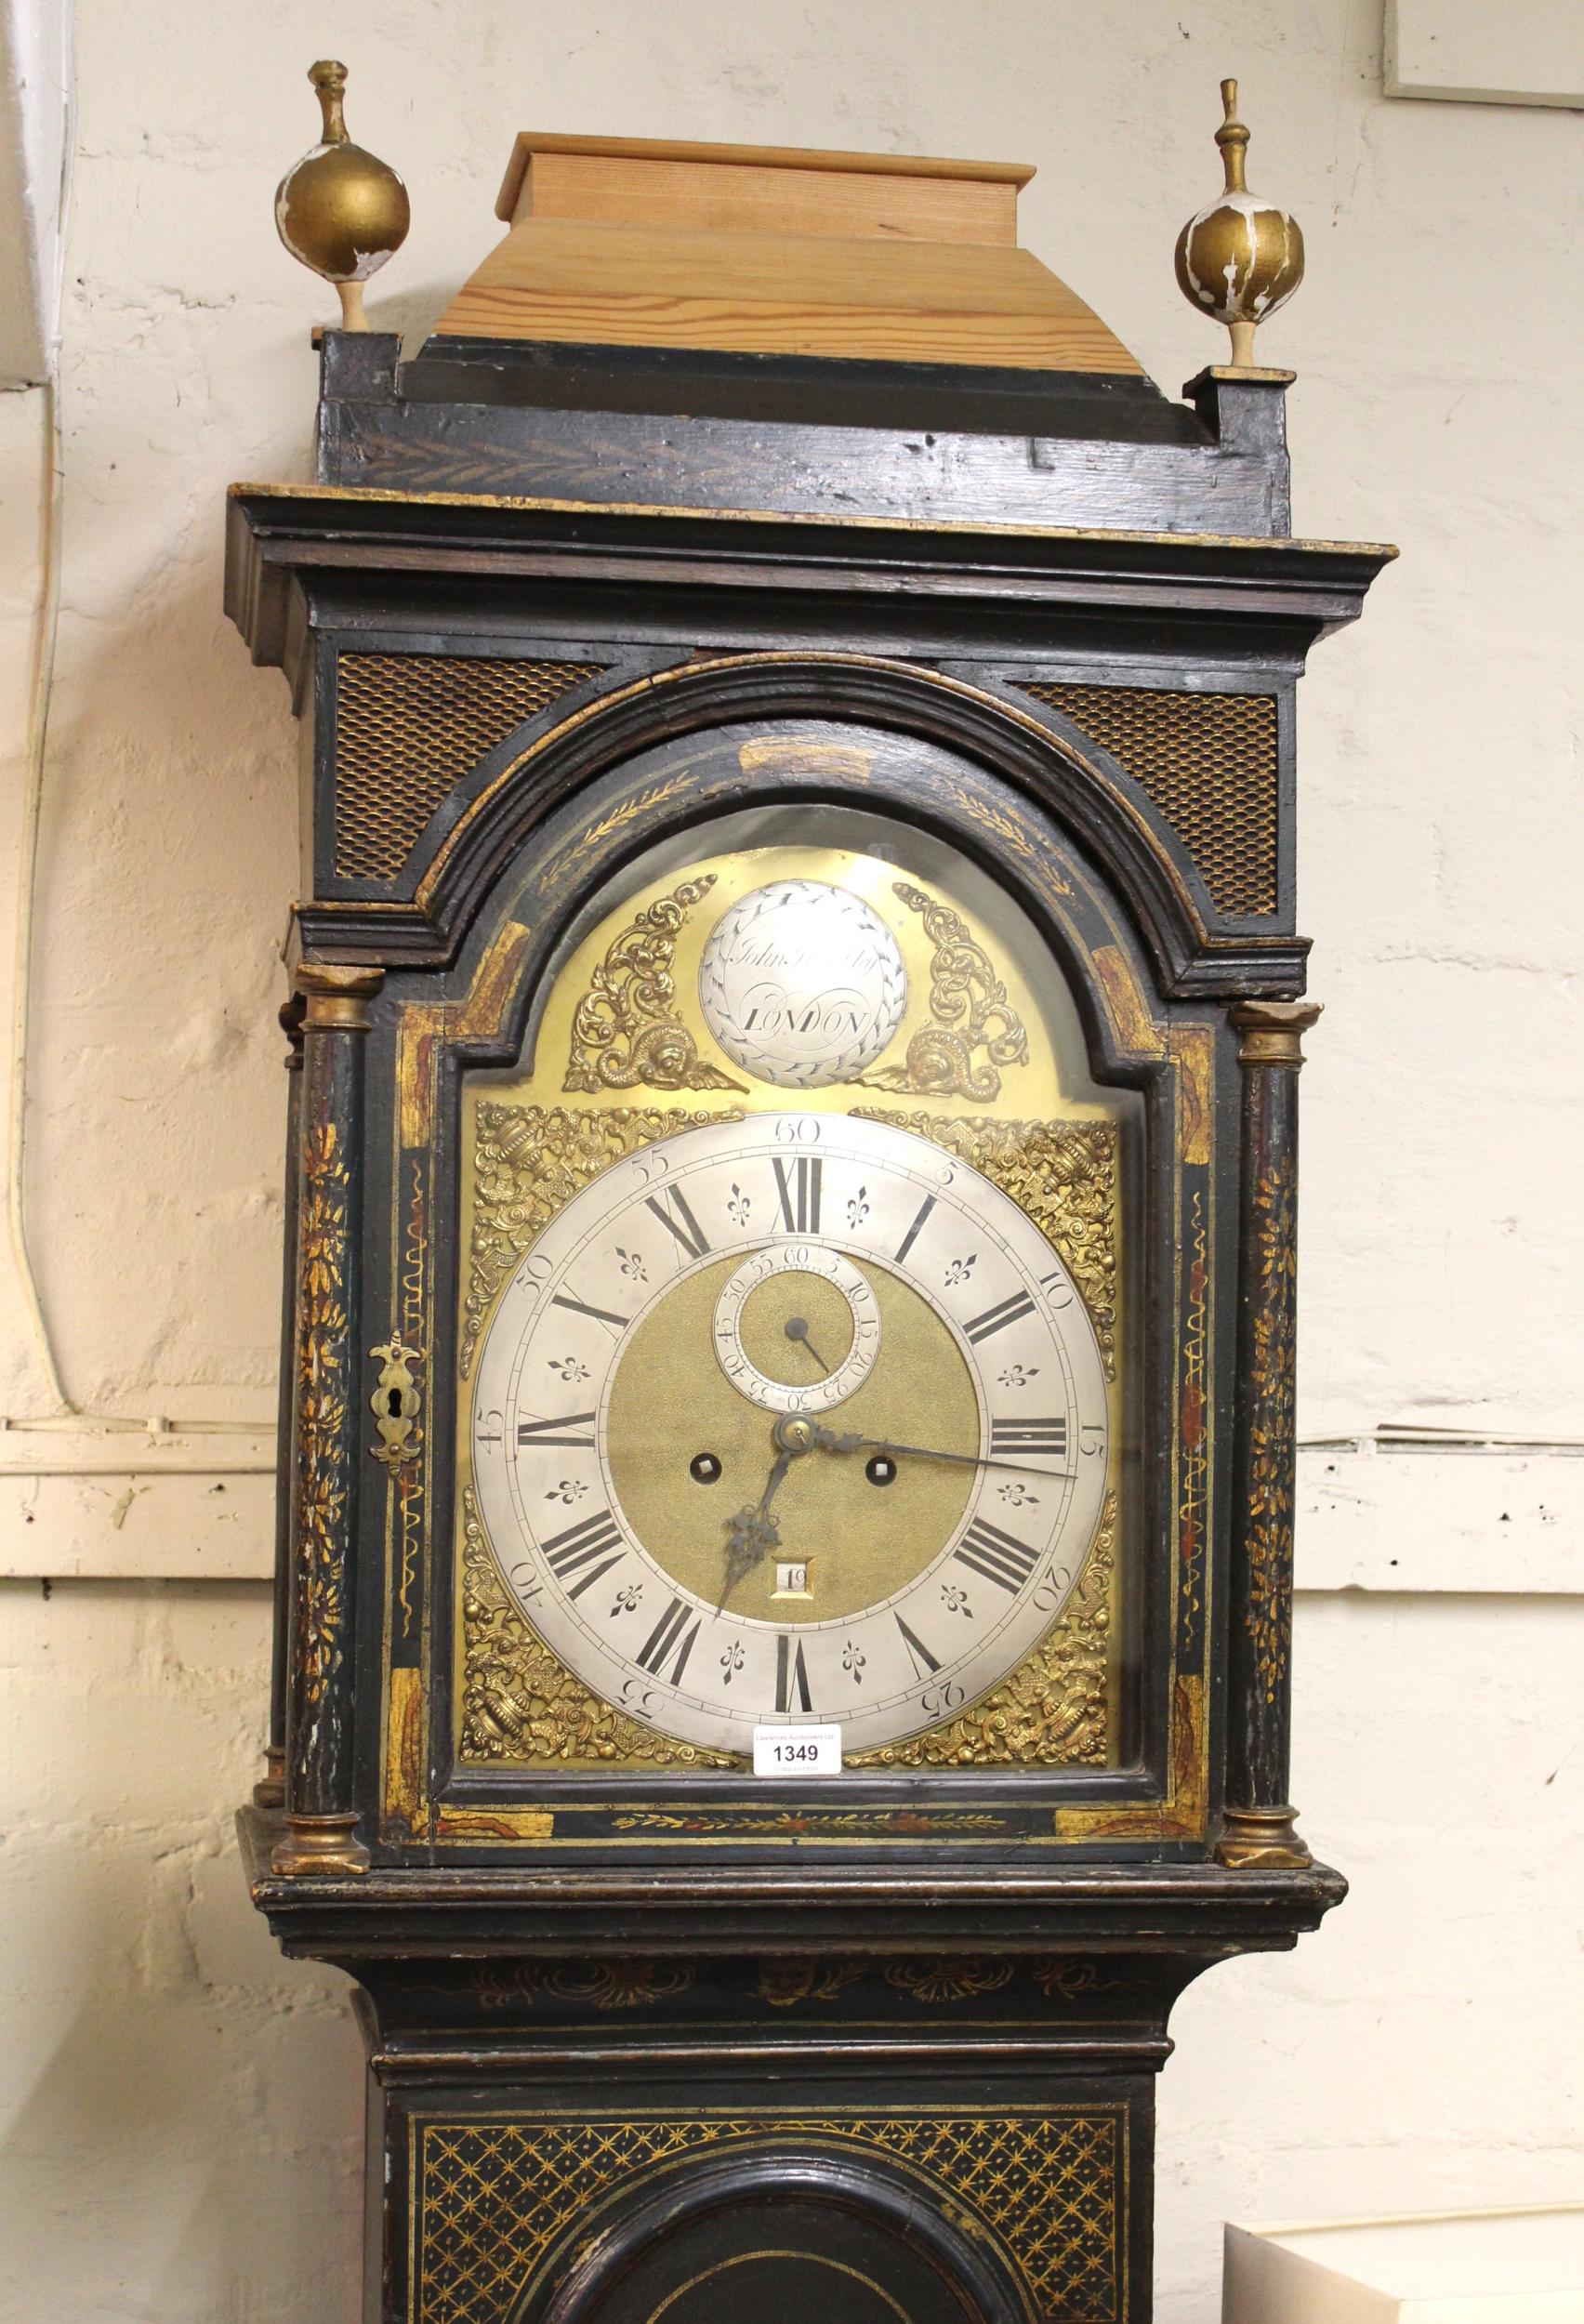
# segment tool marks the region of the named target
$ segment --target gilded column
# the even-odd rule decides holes
[[[269,1737],[264,1775],[254,1788],[255,1803],[273,1811],[284,1806],[284,1783],[292,1525],[298,1195],[299,1190],[304,1000],[297,993],[280,1009],[279,1021],[286,1038],[287,1110],[284,1202],[282,1329],[280,1347],[272,1642]]]
[[[370,1023],[369,1004],[383,982],[382,970],[304,963],[296,977],[304,1002],[295,1335],[285,1722],[285,1827],[272,1855],[273,1869],[283,1874],[345,1874],[367,1869],[352,1802],[356,1476],[360,1459],[353,1337],[357,1314],[364,1041]]]
[[[1311,1861],[1287,1798],[1290,1747],[1290,1651],[1296,1446],[1295,1403],[1297,1089],[1301,1037],[1322,1013],[1315,1003],[1247,999],[1233,1005],[1230,1016],[1241,1037],[1243,1203],[1238,1280],[1238,1419],[1234,1434],[1228,1706],[1227,1804],[1218,1860],[1231,1867],[1294,1868]]]

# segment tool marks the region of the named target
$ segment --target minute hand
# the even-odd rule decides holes
[[[1068,1472],[1055,1472],[1028,1461],[988,1456],[977,1456],[903,1443],[888,1438],[867,1437],[851,1433],[838,1433],[822,1425],[809,1422],[814,1444],[822,1450],[842,1453],[872,1451],[908,1455],[968,1466],[1014,1470],[1058,1480],[1072,1474]]]

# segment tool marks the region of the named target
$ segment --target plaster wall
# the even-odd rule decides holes
[[[69,139],[70,0],[0,0],[0,198],[8,229],[0,239],[0,390],[40,384],[47,377],[59,316],[65,157]]]
[[[329,48],[350,64],[351,130],[404,172],[415,200],[409,245],[372,287],[372,320],[419,335],[495,235],[493,192],[520,126],[1030,158],[1023,238],[1091,301],[1168,389],[1220,352],[1170,280],[1171,237],[1216,183],[1217,79],[1239,73],[1253,176],[1303,220],[1311,275],[1261,346],[1300,374],[1291,402],[1299,530],[1403,543],[1360,627],[1319,648],[1300,698],[1301,893],[1324,1019],[1305,1075],[1303,1468],[1296,1790],[1316,1845],[1355,1877],[1353,1901],[1293,1958],[1221,1971],[1189,1993],[1162,2092],[1160,2301],[1172,2324],[1210,2324],[1221,2220],[1581,2193],[1579,1595],[1584,989],[1577,923],[1584,838],[1577,726],[1584,125],[1576,112],[1384,99],[1376,0],[1121,0],[1101,12],[1071,0],[766,0],[750,15],[719,0],[344,0],[337,11],[77,0],[75,157],[61,324],[60,611],[43,792],[29,1068],[27,1223],[42,1304],[72,1412],[58,1411],[13,1269],[0,1279],[0,1525],[8,1800],[0,1885],[15,1955],[0,2101],[18,2265],[0,2279],[0,2319],[351,2319],[360,2068],[335,1978],[280,1963],[244,1907],[227,1818],[251,1779],[264,1704],[281,1114],[278,947],[296,885],[294,735],[280,676],[255,670],[219,613],[220,495],[231,480],[305,475],[315,382],[307,328],[334,304],[274,241],[271,188],[316,132],[306,65]],[[48,419],[38,391],[0,397],[0,846],[16,851],[46,561]]]

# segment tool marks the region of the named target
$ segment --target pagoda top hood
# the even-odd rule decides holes
[[[1017,194],[1035,174],[1030,165],[524,133],[518,137],[495,207],[509,229],[441,316],[437,337],[699,350],[1138,377],[1142,366],[1088,305],[1018,243]]]

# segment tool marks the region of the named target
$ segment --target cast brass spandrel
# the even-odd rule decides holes
[[[1116,1380],[1118,1179],[1116,1126],[1106,1122],[1000,1121],[980,1117],[964,1120],[858,1106],[854,1114],[931,1140],[957,1155],[1008,1194],[1038,1226],[1073,1272],[1099,1340],[1108,1380]]]
[[[495,1564],[470,1487],[463,1492],[462,1652],[459,1751],[465,1761],[477,1763],[640,1763],[662,1767],[733,1766],[737,1760],[679,1742],[626,1717],[587,1689],[542,1643],[510,1599]]]
[[[474,1116],[468,1264],[457,1367],[464,1381],[469,1377],[482,1327],[506,1281],[543,1229],[572,1196],[614,1162],[655,1141],[710,1122],[740,1118],[738,1108],[703,1114],[658,1107],[599,1109],[524,1105],[480,1100]]]
[[[852,1766],[1105,1765],[1110,1719],[1108,1678],[1113,1591],[1115,1579],[1116,1496],[1110,1495],[1079,1585],[1050,1631],[1009,1678],[948,1723],[907,1741],[851,1757]]]
[[[570,1092],[624,1091],[640,1087],[661,1091],[723,1089],[742,1093],[746,1085],[699,1055],[698,1041],[678,1007],[672,967],[678,935],[691,911],[716,883],[708,873],[640,909],[628,928],[616,937],[594,971],[588,990],[577,1006],[563,1089]]]

